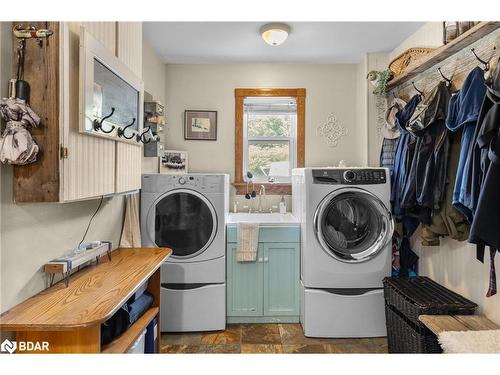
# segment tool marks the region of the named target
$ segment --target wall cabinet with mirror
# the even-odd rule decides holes
[[[141,142],[140,134],[143,126],[143,114],[144,90],[142,80],[129,68],[88,31],[82,25],[80,32],[80,132],[110,138],[134,144]]]

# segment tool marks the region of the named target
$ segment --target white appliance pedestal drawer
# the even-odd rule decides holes
[[[367,337],[381,337],[387,335],[385,317],[383,289],[376,289],[367,291],[361,294],[354,294],[350,295],[345,293],[339,294],[329,290],[313,289],[308,289],[301,285],[302,293],[302,303],[301,320],[305,336],[312,337],[344,338]]]
[[[195,284],[182,286],[178,284],[167,287],[163,283],[161,290],[160,327],[161,332],[178,332],[201,331],[224,330],[226,322],[226,283],[220,284]]]

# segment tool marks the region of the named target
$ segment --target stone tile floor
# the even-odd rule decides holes
[[[310,338],[304,337],[301,324],[229,324],[225,331],[186,333],[163,333],[161,337],[161,353],[275,353],[387,353],[387,338],[330,339]]]

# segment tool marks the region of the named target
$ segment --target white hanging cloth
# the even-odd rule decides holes
[[[137,247],[141,247],[140,225],[139,222],[139,193],[128,195],[125,198],[126,207],[125,208],[125,215],[121,238],[120,241],[120,247],[129,248]]]

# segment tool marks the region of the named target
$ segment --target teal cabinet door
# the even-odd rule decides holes
[[[263,263],[263,244],[259,244],[257,258],[256,262],[238,262],[236,257],[237,247],[237,243],[227,243],[227,315],[240,317],[247,316],[263,316]]]
[[[264,243],[264,315],[273,316],[278,316],[299,315],[299,244],[295,243]]]

